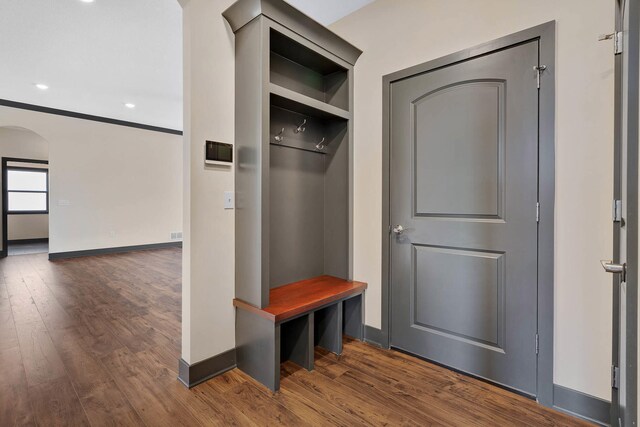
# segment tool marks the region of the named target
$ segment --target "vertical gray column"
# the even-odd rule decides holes
[[[236,352],[238,368],[269,388],[273,391],[278,391],[280,383],[280,327],[269,320],[248,311],[236,309]]]

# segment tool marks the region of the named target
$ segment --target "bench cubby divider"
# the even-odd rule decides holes
[[[342,354],[342,325],[343,309],[342,311],[343,302],[338,302],[317,311],[315,318],[315,345],[323,348],[337,355]]]

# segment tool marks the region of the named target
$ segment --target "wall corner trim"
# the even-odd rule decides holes
[[[190,365],[183,359],[179,359],[179,371],[178,380],[187,387],[191,388],[199,384],[224,373],[236,367],[236,348],[232,349],[191,365]]]
[[[130,252],[148,250],[161,249],[173,247],[182,247],[182,241],[177,241],[175,242],[168,242],[151,244],[117,247],[93,249],[73,251],[49,253],[48,259],[51,261],[82,257]]]
[[[611,403],[591,395],[555,384],[553,385],[553,408],[571,415],[599,425],[608,426],[610,422],[610,417]]]

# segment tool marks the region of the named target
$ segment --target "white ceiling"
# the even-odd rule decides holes
[[[375,0],[284,0],[286,1],[304,13],[326,26],[331,24],[374,1]]]
[[[0,98],[15,101],[169,128],[182,130],[182,39],[181,8],[176,0],[96,0],[92,3],[85,3],[79,0],[0,0]],[[374,0],[288,0],[291,4],[326,26]],[[48,84],[49,90],[43,91],[35,88],[36,83]],[[134,109],[125,108],[125,102],[137,105]]]

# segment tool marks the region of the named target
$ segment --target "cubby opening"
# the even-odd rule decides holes
[[[270,82],[298,93],[339,108],[345,110],[349,110],[349,97],[348,70],[313,50],[295,41],[275,30],[270,29]]]
[[[271,288],[323,275],[329,275],[344,279],[348,278],[349,213],[348,140],[348,121],[337,117],[304,114],[282,108],[272,102],[270,111],[269,172],[269,267]]]
[[[319,310],[314,313],[314,346],[319,346],[327,350],[337,354],[341,354],[342,344],[342,333],[343,329],[342,312],[342,303],[331,305]]]
[[[310,317],[309,314],[290,320],[281,324],[280,355],[280,363],[290,360],[303,367],[307,367],[312,359],[313,347],[311,344],[311,338],[313,334],[313,325],[309,324]]]

